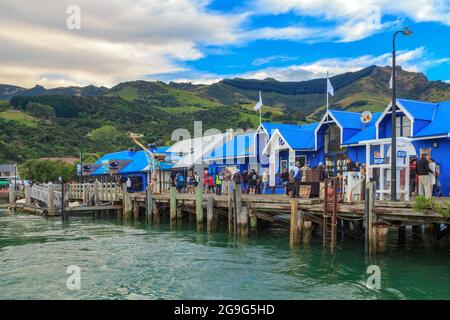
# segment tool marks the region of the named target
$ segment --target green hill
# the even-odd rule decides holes
[[[192,129],[194,119],[203,121],[203,129],[215,128],[220,129],[257,127],[260,115],[252,109],[259,97],[259,90],[263,91],[263,120],[291,123],[300,123],[318,120],[325,110],[325,97],[326,79],[295,82],[283,82],[272,79],[261,80],[241,79],[225,79],[211,85],[196,85],[188,83],[170,83],[143,81],[134,81],[121,83],[110,89],[91,86],[48,89],[38,86],[28,90],[10,85],[0,85],[0,118],[0,163],[6,161],[19,161],[46,156],[77,156],[81,142],[85,152],[99,154],[130,148],[132,144],[128,136],[129,131],[142,133],[147,143],[154,142],[160,145],[171,143],[170,138],[173,130],[179,128]],[[335,96],[330,98],[330,108],[354,111],[382,111],[390,100],[391,92],[389,88],[390,68],[372,66],[356,72],[345,73],[330,78],[335,90]],[[440,81],[430,81],[421,73],[408,72],[398,68],[398,97],[434,101],[450,100],[450,85]],[[92,133],[91,137],[86,137],[86,133]]]

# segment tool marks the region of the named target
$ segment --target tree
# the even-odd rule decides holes
[[[30,113],[39,118],[45,118],[43,119],[53,120],[55,117],[55,112],[54,108],[48,105],[40,104],[42,103],[29,102],[26,106],[25,110]]]
[[[75,172],[75,166],[70,164],[65,163],[59,160],[42,160],[33,159],[25,161],[19,168],[19,171],[22,178],[28,180],[35,182],[46,183],[51,181],[56,182],[60,176],[64,181],[70,180],[74,176]]]
[[[110,150],[115,141],[119,138],[120,134],[118,130],[114,126],[110,125],[106,125],[92,131],[91,134],[91,138],[95,143],[96,145],[101,147],[104,150]]]

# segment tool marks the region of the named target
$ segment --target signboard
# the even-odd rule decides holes
[[[88,164],[83,164],[83,168],[82,173],[83,176],[89,176],[97,170],[100,166],[101,165],[96,164],[92,164],[86,163]]]
[[[130,160],[109,160],[108,162],[109,168],[108,170],[110,174],[118,174],[120,170],[130,163],[132,161]]]
[[[398,150],[397,153],[397,157],[402,158],[406,158],[407,156],[407,152],[404,150]]]
[[[311,186],[309,185],[302,186],[304,185],[300,186],[299,194],[300,198],[309,198],[311,193]]]
[[[374,158],[374,164],[384,164],[384,158]]]

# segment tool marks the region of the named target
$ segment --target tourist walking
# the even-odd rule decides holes
[[[322,162],[319,162],[317,169],[319,182],[323,182],[325,179],[325,167],[324,167]]]
[[[131,192],[132,190],[132,182],[129,176],[126,181],[127,192]]]
[[[222,173],[218,173],[217,175],[216,173],[216,182],[215,180],[216,188],[216,194],[220,196],[222,191],[222,182],[223,178]]]
[[[176,188],[179,194],[180,193],[183,191],[184,183],[184,178],[182,174],[178,173],[176,176]]]
[[[253,169],[252,169],[249,175],[249,194],[256,194],[256,190],[258,178],[258,176],[255,170]]]
[[[419,185],[418,188],[419,194],[420,196],[424,196],[428,199],[432,198],[431,197],[431,181],[429,175],[429,174],[434,172],[430,169],[429,163],[427,159],[427,154],[423,153],[421,156],[420,160],[417,161],[416,170],[416,172],[418,176],[418,181]]]
[[[230,193],[231,177],[232,175],[229,169],[226,167],[223,172],[223,181],[222,190],[224,194],[228,194]]]
[[[267,170],[268,169],[264,169],[261,181],[262,181],[262,194],[266,194],[267,187],[269,182],[269,176]]]
[[[242,178],[241,189],[242,187],[242,193],[247,194],[249,190],[249,175],[248,171],[245,170],[243,173]]]
[[[208,177],[208,181],[209,189],[210,193],[214,193],[215,191],[215,182],[214,178],[212,174],[211,173]]]
[[[187,179],[187,189],[188,193],[194,194],[195,179],[194,175],[192,171],[189,171]]]
[[[428,153],[427,158],[431,172],[429,173],[430,185],[430,192],[431,196],[433,196],[435,188],[436,182],[436,165],[430,154],[429,155]]]
[[[296,166],[293,169],[293,178],[295,182],[295,197],[298,197],[299,195],[300,185],[302,178],[302,176],[300,168],[301,164],[300,162],[296,162]]]

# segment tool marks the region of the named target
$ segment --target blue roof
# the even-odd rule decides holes
[[[270,137],[275,130],[278,129],[294,129],[300,126],[297,124],[289,124],[273,123],[263,122],[261,124],[266,131],[268,132],[269,136]]]
[[[255,151],[255,133],[245,134],[236,136],[232,139],[226,143],[221,146],[216,148],[210,153],[204,156],[204,160],[210,160],[227,158],[236,157],[248,157],[255,156],[254,149]]]
[[[109,160],[128,160],[132,161],[119,171],[120,174],[126,173],[130,173],[141,172],[148,164],[144,151],[138,151],[132,152],[134,151],[125,150],[127,151],[122,151],[104,155],[94,163],[102,165],[91,175],[100,175],[109,173],[109,166],[108,164]]]
[[[441,135],[447,135],[450,131],[450,100],[445,102],[436,103],[436,110],[434,113],[430,123],[417,133],[413,137],[421,137]]]
[[[281,135],[286,141],[292,149],[297,150],[303,150],[314,149],[315,145],[315,130],[319,123],[310,123],[312,124],[290,126],[288,127],[282,127],[278,128]]]
[[[352,144],[356,144],[362,141],[374,139],[376,138],[376,126],[375,124],[377,120],[378,120],[382,113],[378,112],[379,113],[374,113],[372,114],[372,118],[369,124],[365,125],[362,130],[357,133],[345,141],[344,140],[344,145]]]
[[[364,124],[362,123],[360,119],[361,113],[355,112],[351,112],[336,110],[330,110],[329,112],[336,120],[343,129],[362,129],[364,128]]]
[[[410,100],[402,99],[397,99],[397,103],[405,108],[410,115],[415,119],[425,120],[428,121],[432,121],[434,117],[436,110],[438,106],[438,103],[426,102]]]

